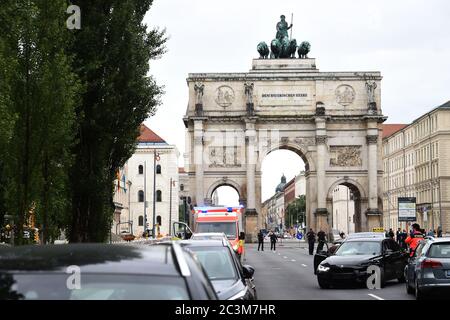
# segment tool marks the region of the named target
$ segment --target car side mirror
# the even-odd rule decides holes
[[[323,256],[327,256],[332,255],[326,250],[320,250],[322,251],[319,251],[316,253]]]
[[[252,266],[248,265],[243,265],[243,272],[244,278],[249,279],[253,278],[254,273],[255,269]]]
[[[239,236],[239,240],[245,240],[245,232],[240,232]]]

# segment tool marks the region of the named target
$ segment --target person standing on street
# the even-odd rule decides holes
[[[263,230],[260,230],[257,236],[258,238],[258,250],[259,252],[261,247],[261,251],[264,251],[264,235],[262,231]]]
[[[394,233],[392,229],[393,228],[390,228],[388,234],[388,236],[392,239],[394,239]]]
[[[442,228],[443,227],[439,226],[437,232],[437,237],[441,238],[442,236]]]
[[[320,230],[317,234],[318,239],[318,243],[317,252],[322,251],[325,243],[327,242],[326,235],[324,231],[322,230]]]
[[[271,235],[269,235],[271,243],[271,250],[276,251],[276,248],[277,236],[272,230],[270,234]]]
[[[401,236],[401,228],[397,228],[399,229],[396,231],[396,241],[399,245],[400,244]]]
[[[405,243],[409,245],[410,251],[410,257],[412,257],[420,241],[424,239],[424,233],[419,224],[415,223],[412,225],[413,229],[412,234],[411,234],[406,238]]]
[[[309,255],[313,255],[314,249],[315,238],[316,236],[311,227],[306,235],[308,241],[309,247]]]

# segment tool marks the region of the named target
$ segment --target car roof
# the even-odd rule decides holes
[[[360,241],[369,242],[379,242],[386,239],[387,238],[375,237],[356,237],[358,238],[353,238],[347,239],[343,242],[356,242]]]
[[[217,232],[205,232],[201,233],[193,233],[193,236],[225,236],[225,233]]]
[[[196,247],[226,247],[228,246],[228,242],[224,240],[200,240],[202,241],[194,240],[180,240],[179,242],[181,246]]]
[[[347,239],[351,239],[368,238],[381,238],[385,239],[386,237],[384,233],[378,232],[360,232],[356,233],[348,234]]]
[[[147,245],[121,244],[64,244],[62,245],[35,245],[15,247],[0,247],[0,272],[4,271],[13,272],[66,272],[68,266],[76,265],[80,267],[81,272],[90,273],[110,273],[179,276],[178,264],[174,262],[173,252],[169,244]]]
[[[450,237],[443,237],[439,238],[429,237],[426,239],[429,240],[433,242],[434,243],[439,243],[450,242]]]

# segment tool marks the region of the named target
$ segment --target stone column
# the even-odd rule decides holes
[[[325,163],[327,156],[327,148],[326,144],[327,142],[326,121],[325,117],[317,116],[316,119],[316,135],[317,163],[316,168],[317,174],[317,208],[315,212],[316,216],[316,228],[326,228],[326,219],[328,212],[326,205],[326,198],[327,194],[326,186]]]
[[[256,159],[255,155],[256,139],[255,120],[246,120],[246,130],[245,134],[246,142],[246,173],[247,191],[246,222],[245,226],[246,238],[247,241],[252,242],[256,236],[255,230],[257,230],[258,224],[258,217],[256,209],[256,192],[255,188],[256,180],[255,182]]]
[[[373,130],[368,130],[367,140],[368,148],[368,178],[369,188],[368,210],[368,214],[379,214],[378,209],[378,162],[377,164],[378,156],[378,132],[374,134]]]
[[[203,120],[194,120],[194,157],[195,173],[196,199],[196,203],[198,207],[204,204],[204,197],[205,197],[203,189]]]

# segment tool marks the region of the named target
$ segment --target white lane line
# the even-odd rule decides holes
[[[386,300],[382,298],[373,294],[367,294],[370,296],[378,300]]]
[[[281,255],[279,252],[278,255]]]
[[[306,264],[302,264],[303,267],[307,267],[307,265]]]
[[[287,259],[287,256],[283,256],[284,259]]]
[[[296,260],[294,259],[292,259],[291,262],[296,262]]]

